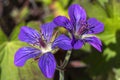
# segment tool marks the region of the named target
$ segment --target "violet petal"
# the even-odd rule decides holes
[[[85,21],[86,21],[86,13],[84,9],[79,5],[78,4],[74,4],[70,6],[68,10],[68,13],[70,17],[71,22],[74,24],[76,30],[78,30],[80,28],[80,24]]]
[[[15,54],[14,59],[14,64],[17,66],[23,66],[28,59],[33,58],[34,58],[40,54],[42,52],[40,50],[30,47],[24,47],[20,48]]]
[[[83,44],[84,43],[80,40],[76,40],[78,41],[75,41],[73,47],[74,49],[78,49],[82,48]]]
[[[30,43],[31,44],[35,44],[33,45],[37,44],[35,45],[39,44],[38,41],[39,43],[40,34],[35,30],[29,27],[24,26],[22,27],[21,28],[19,35],[19,39],[24,42]]]
[[[72,30],[73,28],[72,24],[69,20],[69,19],[64,16],[59,16],[57,17],[53,20],[54,22],[57,26],[61,26],[67,29],[68,30]]]
[[[99,51],[101,52],[103,50],[101,48],[102,44],[101,40],[96,37],[89,37],[85,39],[86,41],[87,42]]]
[[[55,75],[54,74],[56,67],[56,62],[54,57],[52,53],[49,52],[44,54],[40,57],[39,61],[38,66],[39,64],[39,67],[44,75],[44,76],[48,78],[51,78]]]
[[[54,29],[56,26],[53,22],[51,22],[49,23],[43,24],[41,27],[42,35],[43,33],[44,37],[47,41],[48,42],[49,42],[52,36]]]
[[[71,39],[66,36],[62,34],[63,35],[58,36],[55,40],[52,45],[52,48],[58,47],[64,50],[68,50],[72,48],[71,41]]]
[[[90,30],[89,29],[88,34],[96,34],[102,32],[104,29],[104,24],[100,22],[96,19],[94,18],[90,18],[89,20],[88,18],[87,24],[88,22],[88,26]]]

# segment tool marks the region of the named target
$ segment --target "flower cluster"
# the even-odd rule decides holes
[[[55,18],[52,22],[44,24],[40,27],[41,29],[41,31],[39,33],[38,31],[26,26],[21,27],[20,33],[19,36],[19,40],[20,40],[29,44],[31,45],[28,47],[23,47],[18,50],[15,55],[14,64],[17,66],[23,66],[28,59],[33,58],[36,60],[38,60],[38,65],[45,77],[50,78],[52,78],[54,74],[56,67],[56,62],[53,54],[52,51],[58,49],[68,50],[73,49],[80,49],[86,42],[93,46],[94,47],[99,51],[101,52],[102,51],[101,48],[102,44],[100,40],[92,34],[96,34],[102,32],[104,29],[104,25],[100,22],[94,18],[89,18],[91,19],[86,20],[86,13],[84,9],[77,4],[74,4],[70,6],[68,11],[70,18],[71,19],[69,19],[64,16],[59,16]],[[71,36],[70,38],[62,34],[58,36],[54,29],[59,26],[65,27],[71,34]]]
[[[73,48],[76,49],[80,49],[83,45],[84,44],[87,42],[88,43],[94,47],[99,51],[101,52],[102,51],[101,48],[102,44],[100,40],[92,34],[96,34],[102,32],[104,29],[104,24],[100,22],[94,18],[89,18],[91,19],[86,20],[86,13],[84,9],[77,4],[73,4],[73,5],[69,7],[68,11],[70,19],[69,19],[64,16],[59,16],[54,19],[54,23],[58,26],[62,26],[64,27],[71,33],[72,37],[71,39],[72,41],[71,43]]]

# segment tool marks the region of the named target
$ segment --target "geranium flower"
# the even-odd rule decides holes
[[[31,58],[38,59],[38,63],[39,67],[44,75],[44,76],[48,78],[52,78],[54,74],[56,67],[56,63],[53,53],[52,55],[52,50],[53,50],[59,47],[60,48],[64,50],[68,50],[72,48],[70,43],[70,39],[64,35],[61,35],[56,38],[56,39],[52,36],[56,35],[53,33],[55,27],[56,27],[54,23],[52,22],[42,25],[41,29],[41,33],[29,27],[25,26],[21,27],[20,33],[19,35],[19,39],[22,41],[27,43],[31,45],[32,46],[27,47],[23,47],[18,50],[15,55],[14,64],[17,66],[24,66],[25,62],[29,59]]]
[[[71,43],[73,48],[76,49],[80,49],[83,45],[83,44],[87,42],[88,43],[94,47],[99,51],[101,52],[102,51],[101,48],[102,44],[100,40],[95,36],[92,34],[96,34],[102,32],[104,29],[104,24],[100,22],[96,19],[95,18],[91,18],[87,20],[86,19],[86,13],[84,9],[80,6],[78,4],[74,4],[70,6],[68,10],[68,12],[70,19],[66,18],[68,17],[63,16],[59,16],[54,19],[54,23],[58,26],[62,26],[64,27],[71,33],[72,37],[72,39],[71,37],[72,41]]]

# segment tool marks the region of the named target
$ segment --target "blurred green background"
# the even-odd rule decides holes
[[[103,44],[103,51],[101,54],[92,47],[87,44],[81,49],[77,51],[74,51],[72,55],[69,63],[65,70],[65,80],[120,80],[120,0],[0,0],[0,80],[53,80],[51,79],[46,79],[41,73],[36,62],[32,59],[28,61],[27,62],[24,67],[16,67],[14,64],[14,55],[17,50],[21,47],[26,45],[28,45],[24,43],[19,41],[18,38],[19,31],[21,26],[25,26],[26,25],[28,26],[39,30],[40,25],[47,22],[52,21],[55,17],[59,15],[63,15],[68,16],[67,10],[70,5],[75,3],[79,4],[86,10],[88,17],[89,18],[93,17],[104,23],[105,27],[105,31],[98,35],[97,36],[102,40]],[[56,54],[55,55],[56,59],[58,62],[63,59],[65,55],[65,51],[60,51]],[[57,70],[53,79],[54,80],[58,80],[59,76]],[[65,30],[60,28],[59,30],[61,33],[65,33]]]

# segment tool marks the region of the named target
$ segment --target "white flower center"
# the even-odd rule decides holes
[[[90,37],[94,37],[96,35],[90,34],[85,34],[81,36],[81,39],[84,39]]]
[[[41,51],[43,54],[49,52],[53,51],[52,50],[51,46],[52,48],[51,44],[47,44],[46,47],[41,47]]]

